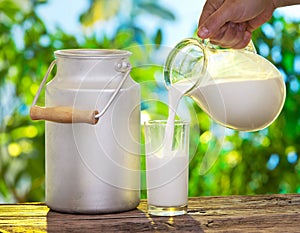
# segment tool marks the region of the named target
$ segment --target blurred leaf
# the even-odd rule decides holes
[[[116,16],[119,11],[121,2],[121,0],[93,0],[95,1],[91,1],[91,4],[89,8],[85,13],[80,16],[80,20],[84,26],[89,27],[87,26],[91,26],[95,23],[100,20],[104,21]]]
[[[295,57],[294,53],[289,51],[285,51],[283,54],[283,58],[282,63],[283,67],[289,75],[290,74],[294,72],[294,57]]]
[[[0,179],[0,193],[4,198],[8,198],[9,196],[9,191],[6,184],[5,184],[4,180]]]
[[[162,30],[160,29],[158,29],[154,39],[155,44],[157,49],[159,48],[162,42]]]
[[[15,21],[15,17],[16,13],[18,13],[20,9],[19,7],[14,1],[10,0],[1,0],[0,3],[1,17],[1,24],[5,24],[10,23],[14,21]]]
[[[158,17],[162,18],[166,20],[170,20],[173,21],[175,20],[175,16],[172,12],[165,8],[159,5],[154,2],[153,2],[147,1],[149,2],[139,2],[138,4],[140,8],[145,10],[147,12],[153,15],[160,16]]]

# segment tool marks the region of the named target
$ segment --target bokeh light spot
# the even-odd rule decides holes
[[[12,142],[14,143],[10,143],[8,146],[8,151],[10,156],[15,157],[19,156],[21,153],[22,152],[21,147],[18,143]]]

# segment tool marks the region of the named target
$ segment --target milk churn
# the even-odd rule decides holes
[[[46,204],[53,210],[72,213],[109,213],[125,211],[135,208],[139,204],[140,166],[140,86],[132,80],[129,74],[131,69],[128,59],[130,52],[123,50],[75,49],[54,51],[56,58],[51,64],[43,80],[31,107],[31,119],[36,120],[46,120]],[[45,86],[46,99],[45,107],[36,106],[37,99],[51,71],[56,64],[57,66],[56,76]]]

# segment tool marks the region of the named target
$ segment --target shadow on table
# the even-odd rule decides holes
[[[152,230],[156,232],[174,231],[181,232],[198,232],[200,233],[205,231],[201,228],[201,227],[199,222],[189,215],[185,215],[172,217],[161,217],[153,216],[146,214],[147,217],[150,221],[151,227],[152,225]]]
[[[151,216],[142,210],[138,209],[122,213],[108,214],[97,214],[93,215],[73,214],[69,214],[61,213],[50,210],[47,215],[47,232],[70,232],[74,233],[79,232],[164,232],[168,231],[189,232],[204,232],[201,228],[199,222],[194,219],[190,215],[186,215],[171,217],[161,217]]]

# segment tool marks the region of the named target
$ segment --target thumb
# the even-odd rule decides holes
[[[205,39],[216,33],[219,30],[229,21],[230,21],[230,17],[231,13],[230,12],[230,8],[226,8],[223,4],[219,9],[217,9],[214,13],[207,17],[207,19],[201,22],[199,22],[198,31],[198,33],[197,33],[199,37]]]

